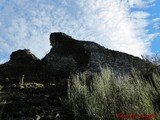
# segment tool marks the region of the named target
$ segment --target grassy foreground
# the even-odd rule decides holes
[[[147,82],[141,77],[137,74],[135,72],[134,76],[134,80],[132,76],[123,76],[115,77],[114,73],[111,70],[107,69],[102,69],[101,73],[99,74],[94,74],[90,75],[86,72],[78,75],[73,75],[71,79],[69,80],[68,85],[68,103],[75,119],[78,120],[110,120],[127,119],[132,120],[152,119],[156,120],[160,119],[160,111],[159,111],[157,106],[156,105],[155,100],[159,99],[160,93],[160,76],[158,75],[154,75],[154,82],[156,83],[157,89],[155,89],[152,85]]]

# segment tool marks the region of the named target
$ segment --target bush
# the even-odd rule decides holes
[[[159,94],[159,89],[158,91],[150,84],[146,82],[137,74],[134,74],[134,78],[129,76],[123,76],[115,77],[114,73],[107,68],[108,69],[102,69],[100,74],[94,73],[91,78],[87,73],[87,72],[72,76],[68,83],[68,103],[74,116],[76,120],[117,120],[116,114],[120,113],[129,114],[133,114],[135,113],[140,115],[143,114],[155,114],[159,113],[159,112],[153,104],[155,99]],[[160,80],[160,76],[158,76],[154,75],[157,81],[156,80],[157,85]],[[158,120],[158,117],[154,118]],[[141,118],[136,118],[139,119],[143,119]]]

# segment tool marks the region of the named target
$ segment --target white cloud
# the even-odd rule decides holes
[[[90,1],[82,3],[82,7],[86,15],[84,15],[85,21],[90,29],[94,30],[95,34],[98,36],[100,41],[97,40],[97,38],[94,40],[102,45],[106,45],[104,46],[112,49],[121,51],[138,56],[140,56],[143,54],[150,53],[149,47],[151,38],[147,33],[146,28],[149,23],[146,19],[149,15],[148,13],[141,11],[137,12],[129,13],[129,9],[128,2],[119,2],[110,0],[106,1],[102,0],[100,0],[96,3],[93,2],[95,1]],[[141,1],[137,1],[136,5],[137,4]]]
[[[145,19],[145,18],[150,16],[150,14],[143,11],[137,11],[139,12],[135,12],[131,13],[131,15],[133,18],[140,19]]]
[[[158,18],[154,18],[153,21],[155,22],[159,22],[160,20],[159,16]]]
[[[159,22],[155,22],[157,23],[153,23],[155,24],[153,25],[156,30],[160,30],[160,23]]]
[[[152,20],[153,24],[153,27],[154,29],[159,31],[160,29],[160,18],[156,18]]]
[[[41,58],[50,50],[49,41],[49,34],[52,32],[61,31],[66,33],[70,35],[75,38],[83,40],[92,40],[106,47],[128,53],[136,56],[140,56],[150,52],[149,46],[151,40],[155,37],[154,34],[151,35],[146,32],[146,26],[150,23],[145,19],[150,15],[143,11],[134,12],[130,13],[130,7],[136,7],[134,6],[143,7],[147,4],[148,6],[153,1],[149,0],[146,2],[143,0],[114,0],[116,1],[110,0],[69,0],[71,1],[64,0],[60,1],[56,0],[56,1],[51,0],[43,1],[37,0],[28,2],[27,0],[12,0],[8,1],[2,0],[0,3],[0,8],[2,8],[0,15],[1,16],[0,21],[1,25],[0,30],[0,56],[8,56],[13,50],[20,49],[28,48],[37,56]],[[4,59],[8,59],[7,57]]]
[[[153,2],[156,0],[126,0],[128,1],[130,6],[133,7],[137,7],[141,8],[153,6]]]

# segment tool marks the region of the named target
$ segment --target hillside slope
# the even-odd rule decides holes
[[[3,120],[8,119],[14,119],[18,120],[25,119],[45,119],[49,120],[58,119],[69,119],[70,114],[65,112],[65,109],[62,107],[64,103],[64,98],[66,98],[67,92],[67,80],[71,74],[75,74],[80,72],[89,71],[93,73],[95,72],[99,72],[101,68],[108,67],[113,70],[116,75],[125,74],[131,74],[132,70],[139,71],[147,79],[152,78],[152,72],[159,72],[154,65],[139,58],[125,53],[120,52],[107,49],[94,42],[85,41],[77,40],[69,36],[64,33],[59,32],[57,33],[51,33],[50,38],[50,42],[52,47],[49,53],[40,60],[27,49],[22,50],[18,50],[12,53],[9,61],[1,65],[0,66],[0,83],[2,87],[0,94],[1,96],[1,104],[0,108],[1,112],[0,115]]]

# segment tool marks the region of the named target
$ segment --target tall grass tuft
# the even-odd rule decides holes
[[[102,69],[100,74],[95,73],[95,74],[90,75],[89,76],[87,72],[72,76],[68,83],[68,103],[71,108],[72,111],[75,119],[78,120],[117,120],[116,114],[120,113],[129,114],[133,114],[135,113],[140,115],[141,114],[158,114],[159,112],[156,108],[153,103],[155,96],[159,96],[159,92],[150,84],[144,80],[139,75],[135,73],[134,78],[130,76],[129,75],[116,77],[114,73],[109,69],[108,68],[106,69]],[[156,81],[158,85],[158,80],[160,83],[160,76],[155,75]],[[158,116],[155,118],[153,119],[158,119]],[[141,118],[136,118],[139,119],[143,119]]]

